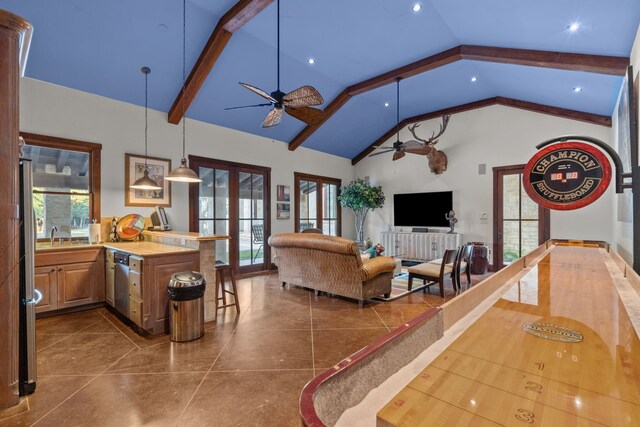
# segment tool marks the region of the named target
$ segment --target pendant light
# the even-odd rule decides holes
[[[153,180],[149,177],[149,173],[147,161],[148,126],[148,75],[150,72],[150,68],[142,66],[141,71],[145,76],[145,155],[144,176],[138,179],[132,184],[131,183],[130,188],[144,190],[162,190],[162,188]]]
[[[194,171],[188,167],[185,151],[185,136],[186,116],[184,96],[182,96],[182,111],[183,115],[182,120],[182,157],[180,166],[177,168],[172,170],[165,178],[166,180],[171,181],[193,183],[202,181]],[[185,94],[186,78],[186,0],[183,0],[183,71],[183,78],[182,93]]]

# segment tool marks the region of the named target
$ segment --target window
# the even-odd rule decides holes
[[[100,155],[101,145],[52,137],[23,133],[25,144],[23,151],[24,157],[32,159],[33,181],[33,200],[38,238],[46,238],[53,227],[57,228],[57,236],[67,238],[88,238],[88,227],[93,220],[100,221],[99,185],[100,181]]]
[[[295,190],[295,231],[298,232],[308,228],[321,228],[324,234],[337,236],[341,236],[341,209],[338,200],[338,191],[341,184],[341,180],[337,179],[306,174],[294,172]]]

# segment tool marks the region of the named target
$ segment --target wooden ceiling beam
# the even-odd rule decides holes
[[[325,117],[321,123],[314,126],[308,125],[297,135],[290,142],[288,146],[289,150],[295,150],[319,128],[352,97],[392,83],[398,78],[408,78],[446,65],[461,60],[469,60],[566,70],[586,72],[610,75],[624,76],[630,61],[629,57],[619,57],[519,49],[466,45],[461,45],[456,47],[392,70],[347,87],[325,108]]]
[[[554,116],[569,119],[576,120],[598,125],[612,127],[611,117],[567,109],[555,107],[503,97],[493,97],[490,98],[418,115],[404,119],[400,123],[400,129],[410,124],[437,118],[447,114],[454,114],[486,107],[494,105],[501,105]],[[394,126],[386,132],[368,147],[351,160],[353,166],[365,158],[374,151],[376,147],[381,145],[390,139],[396,132],[397,127]]]
[[[612,121],[611,117],[607,116],[590,113],[574,110],[556,107],[509,98],[501,97],[497,97],[497,104],[500,105],[507,106],[554,116],[569,119],[575,120],[607,127],[612,127]]]
[[[174,124],[178,124],[191,104],[222,53],[234,32],[240,28],[270,4],[274,0],[240,0],[220,19],[195,64],[168,113],[168,122]]]
[[[488,47],[484,46],[462,45],[460,55],[461,59],[517,65],[586,72],[609,75],[624,76],[630,61],[629,57],[622,57],[569,53],[520,49]]]

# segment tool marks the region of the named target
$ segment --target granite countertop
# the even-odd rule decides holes
[[[107,248],[113,249],[135,255],[146,257],[160,256],[172,254],[198,253],[199,249],[194,249],[145,241],[133,241],[131,242],[106,242],[102,245]]]
[[[195,232],[173,231],[158,231],[144,230],[143,235],[183,239],[188,240],[202,241],[219,240],[229,240],[231,236],[225,235],[201,235]]]
[[[49,242],[40,242],[36,244],[35,251],[36,253],[47,252],[68,251],[88,249],[96,249],[104,247],[101,243],[92,244],[86,243],[73,243],[65,242],[61,244],[56,242],[52,247]]]

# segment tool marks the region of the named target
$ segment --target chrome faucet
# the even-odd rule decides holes
[[[54,242],[55,232],[58,231],[57,227],[55,226],[53,226],[50,231],[50,244],[53,248],[54,244]]]

